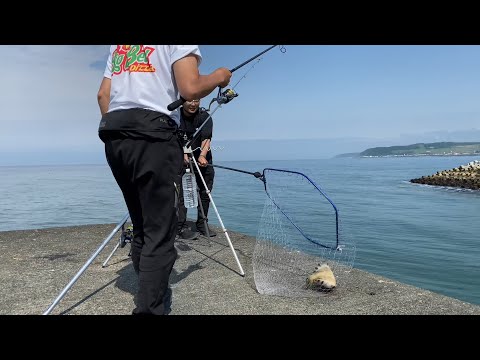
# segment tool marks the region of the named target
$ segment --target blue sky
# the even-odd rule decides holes
[[[480,133],[480,46],[382,45],[363,46],[285,45],[286,53],[281,53],[277,47],[266,53],[235,89],[239,96],[214,114],[214,143],[224,147],[218,154],[220,159],[242,159],[241,149],[252,143],[256,151],[244,151],[245,157],[270,156],[269,151],[301,158],[312,155],[312,147],[302,149],[302,139],[327,144],[329,149],[313,145],[314,157],[321,158],[344,152],[361,150],[366,146],[407,145],[417,141],[441,141],[458,134],[453,140],[468,141]],[[0,69],[2,87],[0,99],[0,150],[3,154],[0,165],[21,163],[82,162],[103,162],[103,145],[96,135],[100,117],[96,96],[101,80],[109,46],[21,46],[1,45],[0,53],[4,65]],[[200,68],[201,73],[207,73],[222,65],[231,69],[271,45],[199,45],[204,58]],[[235,84],[250,68],[250,64],[234,73],[231,84]],[[208,105],[215,92],[203,100],[202,105]],[[290,144],[295,149],[285,149],[285,144]],[[261,142],[266,139],[278,142]]]

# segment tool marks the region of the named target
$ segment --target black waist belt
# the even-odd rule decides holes
[[[178,127],[175,121],[165,114],[152,110],[138,108],[119,110],[106,113],[102,118],[99,125],[99,137],[114,136],[157,139],[165,139],[178,132]]]

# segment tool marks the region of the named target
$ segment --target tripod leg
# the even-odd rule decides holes
[[[102,265],[102,268],[105,268],[107,265],[107,263],[119,247],[120,245],[120,241],[119,241],[113,250]]]
[[[90,258],[77,273],[68,284],[61,292],[58,296],[50,306],[42,315],[46,315],[50,314],[53,309],[60,301],[83,273],[94,260],[103,249],[113,237],[125,223],[129,218],[129,214],[128,211],[122,220],[121,220],[110,234],[104,241],[100,246],[92,255]]]
[[[241,276],[245,276],[245,274],[242,267],[237,255],[233,246],[230,238],[217,209],[210,192],[200,171],[199,165],[198,164],[194,157],[192,157],[194,163],[197,169],[203,184],[209,197],[210,201],[219,221],[221,225],[223,231],[227,239],[229,246],[231,249],[237,264],[240,270],[240,272]]]
[[[113,255],[120,246],[122,242],[122,238],[124,235],[124,230],[125,232],[124,225],[126,224],[123,224],[121,228],[122,232],[119,241],[110,254],[107,258],[102,265],[102,268],[105,268],[108,262]]]

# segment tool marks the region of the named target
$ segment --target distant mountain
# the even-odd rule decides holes
[[[464,156],[469,155],[480,155],[480,142],[436,142],[434,143],[420,143],[404,146],[377,147],[368,149],[356,155],[362,157],[375,157],[398,156],[451,156],[460,155]]]
[[[331,139],[302,139],[264,140],[213,140],[212,146],[214,161],[234,161],[257,160],[285,160],[314,159],[331,158],[340,153],[350,153],[359,152],[374,146],[388,146],[398,144],[398,141],[364,138],[333,138]]]

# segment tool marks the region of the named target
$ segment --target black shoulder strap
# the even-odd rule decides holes
[[[202,107],[201,107],[196,117],[195,118],[195,127],[197,127],[201,126],[210,115],[206,109]]]
[[[186,131],[186,127],[183,113],[183,109],[184,108],[180,107],[179,112],[180,116],[179,117],[180,126],[179,127],[180,130]]]

